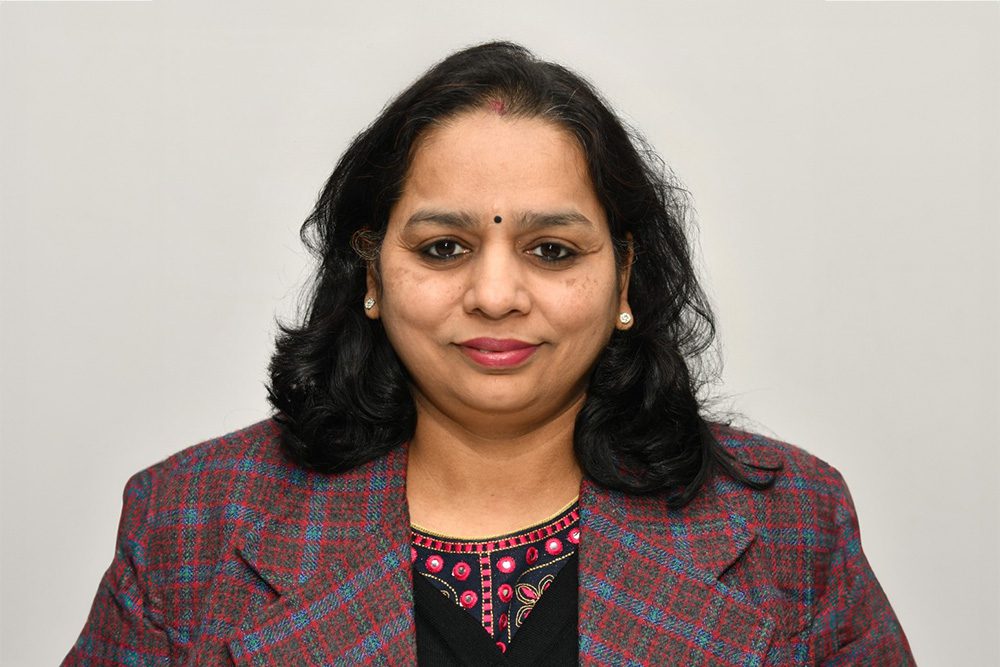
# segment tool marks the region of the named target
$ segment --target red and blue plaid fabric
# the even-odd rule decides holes
[[[280,455],[277,426],[270,420],[186,450],[134,476],[127,484],[115,558],[100,584],[89,618],[63,665],[406,665],[416,663],[409,522],[405,491],[406,449],[399,448],[346,474],[324,475],[299,469]],[[581,485],[579,563],[579,660],[583,665],[913,665],[905,636],[861,550],[856,515],[844,481],[832,467],[798,449],[763,437],[717,426],[715,434],[724,447],[747,462],[785,464],[773,489],[757,492],[720,475],[712,478],[689,506],[671,511],[660,496],[631,496],[585,482]]]

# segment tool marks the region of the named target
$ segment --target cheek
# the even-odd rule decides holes
[[[564,332],[578,332],[584,335],[580,339],[603,343],[610,334],[617,305],[617,293],[610,282],[587,276],[568,278],[561,283],[559,290],[553,290],[546,302],[550,321]]]
[[[444,274],[421,272],[404,267],[391,267],[383,273],[382,280],[380,318],[395,348],[409,347],[415,335],[431,335],[453,310],[456,299],[460,297],[460,292],[452,282],[444,279]]]

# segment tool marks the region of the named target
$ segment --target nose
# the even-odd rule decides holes
[[[530,311],[532,299],[526,281],[525,268],[516,250],[505,243],[486,243],[473,259],[463,300],[463,305],[466,312],[479,314],[490,319],[501,319],[510,315],[525,314]]]

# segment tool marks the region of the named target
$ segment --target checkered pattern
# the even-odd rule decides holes
[[[279,452],[277,426],[269,420],[184,451],[132,478],[127,485],[115,559],[101,582],[87,624],[63,665],[315,665],[414,664],[415,654],[408,518],[405,497],[405,447],[345,474],[330,476],[306,472],[287,462]],[[837,471],[798,449],[757,436],[718,427],[720,441],[744,460],[785,463],[774,489],[758,493],[721,476],[713,479],[689,506],[669,511],[660,496],[628,496],[584,482],[581,491],[581,542],[579,547],[580,663],[588,665],[912,665],[907,641],[861,550],[856,517],[846,488]]]

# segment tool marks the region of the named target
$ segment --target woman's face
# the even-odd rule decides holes
[[[399,202],[392,210],[375,273],[369,271],[369,293],[378,303],[368,314],[381,319],[390,342],[410,374],[418,407],[437,411],[461,423],[497,424],[505,420],[528,430],[571,408],[583,398],[589,371],[609,339],[620,312],[629,311],[626,299],[628,272],[617,272],[608,224],[589,177],[581,148],[571,134],[543,119],[513,119],[486,111],[467,112],[428,132],[418,142]]]

